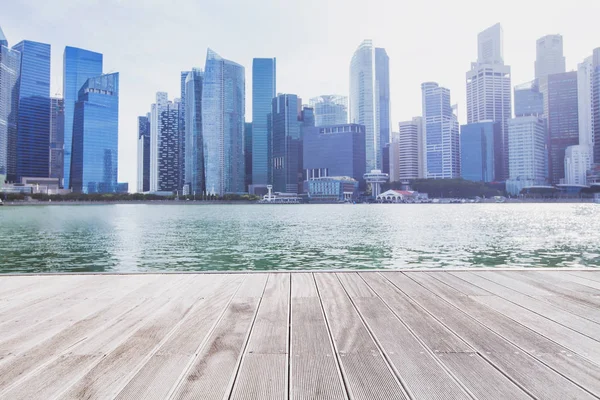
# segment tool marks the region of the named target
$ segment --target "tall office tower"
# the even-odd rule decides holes
[[[503,53],[503,32],[499,23],[478,34],[478,61],[471,64],[471,70],[466,73],[467,99],[467,120],[468,124],[484,121],[493,121],[500,122],[502,131],[501,144],[495,148],[496,172],[495,180],[504,181],[508,175],[508,130],[505,122],[511,117],[512,108],[511,101],[511,67],[504,64]]]
[[[245,174],[244,144],[245,102],[245,72],[243,66],[223,58],[209,48],[207,55],[204,79],[202,115],[206,181],[207,192],[220,195],[244,192]]]
[[[21,70],[16,92],[19,100],[18,111],[16,153],[16,180],[20,181],[21,177],[49,177],[50,116],[50,45],[31,41],[22,41],[12,48],[21,53]]]
[[[593,72],[592,83],[592,116],[595,134],[594,135],[594,149],[593,151],[595,164],[600,164],[600,60],[596,61],[600,56],[600,52],[597,48],[594,52],[594,62],[596,65]]]
[[[333,126],[306,128],[304,132],[303,143],[303,165],[305,180],[324,177],[345,176],[351,177],[358,181],[361,188],[365,188],[364,175],[366,171],[365,135],[365,127],[357,124],[341,124]]]
[[[570,72],[550,75],[540,80],[542,88],[542,92],[545,93],[545,115],[547,119],[549,158],[549,169],[550,183],[555,184],[559,184],[564,177],[564,164],[566,148],[570,146],[578,145],[579,143],[577,72]]]
[[[172,102],[168,102],[165,107],[161,110],[158,119],[158,138],[157,142],[158,146],[158,191],[169,192],[174,192],[182,190],[179,186],[180,172],[180,148],[179,144],[180,134],[179,128],[180,114],[179,109],[181,105],[178,98]]]
[[[547,163],[546,136],[546,124],[545,120],[537,116],[522,116],[508,120],[509,136],[509,178],[506,183],[506,187],[508,192],[513,195],[518,195],[524,187],[539,185],[543,185],[547,180]]]
[[[245,150],[244,154],[245,160],[245,186],[246,190],[249,190],[249,187],[252,183],[252,126],[252,122],[246,122],[244,125],[244,146]]]
[[[564,183],[570,185],[587,185],[587,173],[592,167],[593,162],[591,146],[587,145],[576,145],[567,147],[565,151],[564,168]]]
[[[199,69],[195,69],[187,74],[185,85],[185,134],[184,138],[186,143],[182,150],[185,150],[185,183],[190,194],[200,194],[206,191],[205,181],[204,164],[204,148],[202,126],[202,95],[204,75],[203,71]]]
[[[544,102],[543,95],[540,91],[539,85],[537,80],[533,80],[516,86],[514,88],[514,109],[515,117],[526,116],[542,116],[544,113]]]
[[[272,101],[276,96],[276,58],[256,58],[253,60],[252,75],[252,175],[251,183],[254,185],[264,185],[271,184],[271,139],[268,135],[269,129],[269,117],[272,107]]]
[[[385,143],[381,143],[382,137],[389,138],[390,133],[388,125],[381,127],[381,122],[389,123],[389,77],[387,57],[385,50],[374,48],[371,40],[365,40],[359,46],[353,55],[350,66],[350,97],[349,118],[350,122],[364,125],[366,130],[366,159],[368,171],[382,168],[382,149]],[[382,106],[381,101],[386,102]],[[383,110],[383,119],[381,116]]]
[[[161,128],[161,124],[160,126],[162,112],[166,110],[169,104],[168,94],[164,92],[157,92],[156,97],[156,103],[151,105],[150,120],[150,191],[153,192],[159,191],[159,149],[162,141]]]
[[[71,178],[73,191],[87,193],[113,193],[117,191],[118,168],[118,129],[119,107],[119,73],[113,73],[87,79],[79,91],[78,100],[75,105],[73,128],[72,162],[71,167],[72,173]]]
[[[393,145],[390,149],[390,172],[393,164],[398,163],[398,181],[417,179],[422,176],[420,171],[421,165],[423,143],[422,142],[422,125],[420,117],[416,117],[409,121],[404,121],[399,123],[399,140],[397,148],[398,153],[396,158],[396,150]],[[393,178],[390,174],[390,180]]]
[[[60,98],[51,98],[50,129],[49,168],[49,177],[59,179],[59,183],[63,181],[64,149],[64,99]]]
[[[302,141],[300,116],[298,112],[301,102],[295,94],[280,94],[272,100],[271,122],[272,152],[272,159],[273,189],[275,192],[298,193],[299,176],[302,170],[300,166],[302,154],[301,139]]]
[[[179,119],[179,136],[178,140],[179,152],[179,176],[178,189],[185,194],[190,194],[187,192],[191,189],[186,185],[186,154],[187,156],[186,147],[186,123],[187,119],[186,114],[186,84],[187,76],[192,71],[180,71],[180,96]]]
[[[342,124],[346,124],[348,120],[348,96],[332,95],[323,95],[317,97],[311,98],[309,102],[310,106],[314,109],[315,115],[315,126],[329,126]]]
[[[137,170],[138,174],[137,185],[137,192],[141,193],[150,191],[150,121],[151,117],[149,112],[146,116],[138,116],[138,143],[137,147],[138,153],[138,165]]]
[[[19,97],[14,95],[18,87],[19,80],[21,69],[21,53],[17,51],[8,48],[8,43],[0,27],[0,184],[7,180],[13,182],[16,180],[17,129]]]
[[[422,84],[422,96],[423,132],[426,142],[426,161],[427,171],[426,178],[442,179],[460,178],[460,141],[458,120],[450,101],[450,89],[440,87],[436,82],[427,82]]]
[[[387,172],[384,169],[383,173],[387,173],[389,175],[389,182],[396,182],[401,181],[400,176],[400,169],[401,155],[400,157],[401,147],[398,141],[393,141],[390,143],[388,143],[384,149],[384,166],[386,161],[385,159],[387,158],[388,166]]]
[[[477,123],[462,125],[460,138],[461,144],[461,176],[463,179],[477,182],[490,182],[494,181],[495,175],[495,146],[501,143],[500,139],[502,135],[500,122],[483,121]]]
[[[536,41],[535,79],[540,79],[552,74],[562,73],[566,72],[566,62],[563,53],[563,39],[561,35],[546,35]]]
[[[64,51],[63,58],[63,94],[65,111],[64,116],[65,121],[64,130],[64,187],[71,188],[70,178],[72,150],[72,145],[74,114],[75,104],[78,100],[79,91],[83,85],[88,79],[102,75],[103,71],[103,55],[98,53],[83,49],[67,46]]]
[[[375,72],[376,88],[379,98],[379,127],[380,131],[379,136],[379,145],[382,148],[391,141],[390,91],[389,58],[385,49],[383,48],[375,48]]]

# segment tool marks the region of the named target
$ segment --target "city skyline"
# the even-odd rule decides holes
[[[71,7],[66,13],[59,5],[41,5],[26,1],[6,7],[3,11],[7,18],[0,23],[11,46],[22,40],[37,40],[52,44],[52,97],[61,88],[62,54],[65,46],[76,46],[104,54],[105,72],[121,71],[120,154],[120,181],[128,181],[133,188],[136,180],[137,116],[144,115],[156,92],[167,91],[172,99],[179,96],[179,72],[193,66],[203,66],[205,49],[211,45],[246,67],[246,121],[251,114],[251,60],[255,57],[278,57],[278,92],[295,93],[304,100],[326,93],[345,95],[349,93],[347,66],[357,45],[364,39],[372,39],[378,46],[385,48],[390,58],[392,125],[420,114],[420,83],[433,80],[451,90],[453,103],[458,103],[459,123],[466,123],[466,95],[464,85],[464,72],[476,57],[476,34],[500,21],[504,30],[504,62],[512,66],[512,86],[533,79],[537,39],[550,34],[563,35],[567,71],[575,70],[578,63],[582,62],[598,44],[585,28],[588,14],[547,4],[535,24],[531,24],[521,6],[519,14],[501,9],[491,15],[472,19],[463,24],[445,21],[441,14],[403,27],[394,26],[388,16],[376,14],[377,6],[364,16],[357,2],[347,2],[340,18],[363,18],[365,23],[342,39],[332,32],[321,44],[322,34],[317,35],[300,28],[292,34],[306,38],[293,49],[276,41],[265,41],[267,33],[263,29],[251,30],[251,44],[237,45],[226,29],[216,27],[214,22],[207,24],[219,33],[206,39],[192,40],[185,52],[176,52],[155,62],[149,46],[156,46],[155,36],[151,42],[143,24],[161,17],[165,24],[161,29],[172,31],[175,7],[166,8],[150,3],[143,10],[114,0],[105,10],[92,4]],[[272,20],[271,29],[284,24],[293,14],[300,21],[309,19],[316,24],[334,16],[331,7],[316,15],[296,5],[289,5],[281,12],[285,17],[280,22],[272,12],[264,14]],[[115,17],[105,35],[91,35],[107,28],[93,18],[81,33],[60,22],[93,11],[99,20],[110,8]],[[238,18],[248,11],[248,6],[240,3],[226,9],[218,5],[202,6],[203,18],[218,19],[230,14]],[[436,46],[435,57],[422,49],[429,48],[443,29],[451,32],[455,46]],[[137,30],[135,35],[123,35],[125,24],[122,17],[134,10],[140,11],[139,19],[127,23]],[[464,6],[430,2],[419,7],[429,8],[434,3],[442,14],[459,13]],[[399,41],[396,37],[411,37],[406,31],[419,27],[419,40]],[[180,15],[179,25],[191,30],[191,19]],[[600,7],[590,0],[579,5],[589,10]],[[254,12],[269,8],[269,2],[263,2]],[[581,19],[577,25],[568,21],[570,15]],[[540,7],[543,2],[534,2],[526,7]],[[32,25],[21,23],[25,14]],[[139,63],[146,63],[147,67],[140,70]],[[383,17],[382,24],[376,23],[377,17]],[[159,43],[166,43],[166,39],[158,38]],[[434,62],[434,60],[452,60],[448,62]],[[55,25],[61,29],[50,29]]]

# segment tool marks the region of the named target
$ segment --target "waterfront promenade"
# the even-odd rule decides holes
[[[455,270],[457,271],[209,273],[187,274],[81,274],[0,276],[0,399],[16,399],[400,399],[592,399],[600,397],[600,270]]]

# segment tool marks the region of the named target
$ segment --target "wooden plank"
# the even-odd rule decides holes
[[[286,399],[288,394],[288,366],[289,328],[290,274],[270,274],[258,311],[233,389],[230,399]]]
[[[350,398],[359,399],[404,399],[408,398],[400,383],[392,372],[389,366],[361,320],[358,314],[337,278],[334,274],[316,274],[315,276],[323,307],[331,332],[336,353],[338,353],[342,372]]]
[[[583,278],[587,280],[592,280],[596,282],[600,282],[600,269],[599,269],[595,271],[567,271],[566,273],[570,275],[579,276],[577,277]]]
[[[0,396],[2,396],[2,391],[6,391],[28,379],[51,363],[56,361],[70,349],[79,344],[85,344],[87,340],[96,344],[95,349],[102,351],[117,339],[111,333],[115,328],[120,335],[122,329],[127,329],[129,321],[136,323],[146,317],[153,308],[169,302],[169,298],[161,295],[174,284],[180,281],[181,277],[174,276],[164,279],[154,280],[129,293],[125,292],[116,296],[113,302],[106,303],[100,311],[93,313],[81,320],[66,328],[58,334],[45,341],[39,343],[25,353],[5,358],[0,363]],[[150,295],[160,298],[160,302],[154,301]],[[91,299],[84,304],[91,306],[88,302],[95,301]],[[55,380],[63,375],[55,375]]]
[[[416,282],[402,273],[384,274],[399,288],[412,285],[414,293],[410,297],[428,311],[432,315],[477,350],[481,356],[491,363],[514,382],[533,396],[539,398],[567,398],[588,399],[595,398],[573,383],[509,342],[459,309],[453,306],[424,287],[420,285],[420,293],[409,281]],[[495,296],[481,296],[487,299]]]
[[[581,285],[588,286],[597,290],[600,291],[600,281],[584,277],[581,277],[577,275],[566,272],[548,271],[547,274],[554,277],[560,277],[561,279],[570,281]],[[596,274],[599,276],[600,280],[600,274]]]
[[[518,272],[512,276],[520,278],[524,276],[530,281],[532,280],[537,281],[541,280],[562,288],[574,291],[575,293],[587,294],[591,296],[600,296],[600,283],[591,280],[581,279],[577,283],[576,281],[578,278],[562,272],[557,274],[556,272],[548,271],[545,273],[538,273],[532,274],[533,271],[516,271]]]
[[[310,400],[315,398],[333,400],[348,399],[337,360],[327,326],[312,274],[292,274],[291,297],[290,357],[290,398],[294,400]]]
[[[600,393],[600,382],[597,378],[600,374],[600,367],[595,364],[522,325],[516,323],[504,315],[486,307],[469,298],[455,296],[453,291],[447,289],[450,284],[455,290],[454,280],[460,278],[448,279],[452,274],[439,274],[419,275],[407,274],[411,278],[419,282],[430,290],[518,347],[523,351],[529,354],[569,379],[593,393]],[[468,274],[476,279],[486,282],[491,285],[497,285],[475,275]],[[467,273],[457,273],[457,276],[463,276]],[[511,290],[499,285],[498,286],[507,290]],[[440,285],[444,281],[448,285]]]
[[[180,399],[222,399],[230,393],[242,353],[247,342],[266,281],[267,275],[250,275],[236,294],[219,323],[211,334],[196,358],[182,376],[172,397]],[[250,294],[256,297],[242,297]]]
[[[467,399],[471,398],[459,385],[438,360],[406,327],[386,306],[382,299],[377,296],[357,274],[344,274],[339,276],[344,287],[353,289],[347,291],[369,330],[379,345],[392,368],[412,398],[439,398],[443,396],[454,399]]]
[[[477,399],[493,399],[500,398],[521,399],[530,398],[522,390],[492,365],[476,353],[474,349],[465,343],[457,336],[396,288],[389,281],[378,274],[370,273],[360,273],[361,276],[395,314],[397,318],[401,319],[414,335],[430,349],[446,348],[446,351],[433,350],[433,354],[460,383],[462,387],[466,389]],[[443,336],[458,341],[452,346],[439,346],[438,336]],[[477,371],[480,380],[470,378],[474,367]],[[448,338],[447,343],[453,343]],[[410,303],[411,307],[405,305]]]

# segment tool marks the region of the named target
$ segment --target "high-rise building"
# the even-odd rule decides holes
[[[138,165],[137,170],[138,174],[137,185],[137,191],[141,193],[150,191],[150,121],[151,117],[149,112],[146,116],[138,116],[138,143],[137,147],[138,153]]]
[[[400,174],[400,167],[401,159],[401,146],[399,141],[393,141],[390,143],[388,143],[384,149],[384,167],[385,165],[385,158],[388,157],[388,167],[387,171],[382,171],[383,173],[387,173],[389,176],[389,182],[396,182],[401,181]]]
[[[182,189],[179,187],[180,171],[180,160],[181,156],[179,143],[180,135],[179,125],[180,119],[180,113],[179,109],[181,105],[179,99],[176,99],[172,102],[167,102],[166,106],[161,110],[158,119],[158,138],[157,142],[158,146],[158,185],[157,190],[164,192],[176,192]]]
[[[21,177],[49,177],[50,117],[50,45],[31,41],[22,41],[12,48],[21,53],[21,63],[20,78],[17,85],[17,90],[19,102],[18,109],[16,155],[16,180],[20,181]]]
[[[501,133],[501,126],[499,122],[487,121],[482,121],[477,123],[462,125],[460,137],[461,147],[461,176],[463,179],[477,182],[492,182],[495,178],[495,145],[500,143]]]
[[[184,138],[186,143],[182,150],[185,150],[185,182],[190,194],[196,193],[200,194],[206,192],[204,164],[204,147],[202,125],[202,96],[204,73],[199,69],[195,69],[187,74],[185,85],[185,134]]]
[[[315,116],[315,126],[326,126],[346,124],[348,120],[348,96],[332,95],[323,95],[317,97],[311,98],[309,102],[310,106],[314,108]]]
[[[399,123],[399,146],[398,151],[399,161],[398,180],[408,180],[426,177],[426,144],[423,133],[421,117],[415,117],[410,121],[403,121]],[[392,165],[395,161],[395,157],[391,155],[390,176],[392,182]],[[393,152],[390,149],[390,154]]]
[[[202,115],[206,182],[207,192],[222,195],[226,193],[240,193],[245,191],[244,129],[245,117],[245,76],[244,67],[234,62],[224,59],[209,48],[207,55],[204,78]]]
[[[58,179],[61,183],[63,180],[64,171],[63,167],[64,163],[64,99],[60,98],[51,98],[50,129],[49,168],[49,177]]]
[[[511,117],[512,108],[511,103],[511,67],[504,64],[503,53],[503,32],[499,23],[478,34],[478,61],[471,64],[471,70],[466,73],[467,99],[467,120],[468,124],[484,121],[493,121],[500,122],[502,131],[501,144],[495,148],[496,170],[495,180],[502,181],[508,177],[508,130],[505,122]]]
[[[540,79],[552,74],[563,73],[566,71],[566,62],[563,53],[563,39],[561,35],[547,35],[536,40],[535,78]]]
[[[191,71],[180,71],[180,96],[179,119],[179,136],[178,140],[179,152],[179,178],[178,189],[185,194],[189,194],[190,187],[186,185],[186,168],[187,164],[186,155],[188,154],[186,150],[187,141],[186,136],[186,124],[187,120],[186,113],[186,101],[187,97],[186,90],[186,82],[188,75]]]
[[[276,97],[276,58],[256,58],[253,60],[252,77],[252,175],[251,183],[254,185],[266,185],[271,183],[271,139],[268,135],[269,129],[269,114],[271,113],[273,97]]]
[[[427,178],[439,179],[456,178],[460,177],[460,141],[458,120],[450,101],[450,89],[440,87],[436,82],[426,82],[421,85],[422,91],[423,134],[426,139],[426,154]]]
[[[514,109],[515,117],[524,116],[542,116],[544,113],[544,104],[543,95],[540,91],[538,81],[534,80],[515,86],[514,89]]]
[[[163,111],[167,110],[169,102],[167,93],[163,92],[158,92],[156,95],[156,103],[151,105],[150,120],[150,191],[153,192],[159,191],[159,150],[162,141],[161,126],[161,116]]]
[[[103,73],[103,54],[83,49],[67,46],[64,51],[63,58],[63,80],[64,116],[64,166],[64,188],[71,188],[70,175],[71,171],[72,143],[75,103],[78,101],[79,91],[88,79],[99,76]]]
[[[301,102],[295,94],[279,94],[272,102],[272,121],[271,125],[273,188],[274,192],[298,193],[301,173],[302,153],[301,141],[302,139],[299,109]]]
[[[587,173],[592,167],[593,162],[592,155],[592,149],[589,144],[585,145],[580,145],[568,146],[565,151],[564,168],[564,183],[570,185],[587,185]]]
[[[578,108],[577,71],[550,75],[540,80],[543,86],[542,91],[545,95],[545,115],[547,119],[549,159],[550,182],[554,184],[561,183],[561,180],[565,178],[564,173],[564,166],[565,154],[567,147],[579,144]]]
[[[524,187],[542,185],[547,182],[547,163],[546,136],[546,124],[545,120],[537,116],[522,116],[508,120],[509,136],[509,178],[506,183],[506,187],[508,192],[513,195],[518,195]]]
[[[382,148],[387,143],[381,143],[383,137],[389,138],[390,133],[389,126],[381,127],[381,120],[389,122],[389,73],[385,73],[389,69],[387,56],[384,49],[375,49],[371,40],[365,40],[359,46],[353,55],[350,66],[350,97],[349,118],[350,122],[364,125],[366,130],[366,154],[367,170],[382,170]],[[382,108],[384,112],[384,119],[380,118]],[[382,106],[381,100],[388,102]],[[380,64],[378,65],[377,53],[379,56]]]
[[[594,68],[592,80],[592,116],[594,128],[594,142],[593,146],[594,164],[600,164],[600,61],[598,61],[598,65]],[[594,60],[596,57],[600,57],[600,51],[594,51]]]
[[[304,132],[303,143],[303,167],[305,180],[317,178],[340,176],[346,176],[354,178],[364,190],[364,175],[366,170],[365,135],[365,127],[357,124],[341,124],[331,126],[307,128]]]
[[[21,52],[9,49],[8,43],[0,27],[0,184],[7,180],[13,183],[16,179],[17,126],[18,118],[18,113],[19,97],[14,95],[18,87],[19,80],[21,69]]]
[[[244,154],[245,160],[245,186],[248,191],[249,187],[252,183],[252,126],[252,122],[246,122],[244,126],[244,144],[245,150]]]
[[[119,100],[119,73],[113,73],[87,79],[79,91],[78,100],[75,105],[73,129],[72,163],[71,167],[72,173],[71,178],[73,191],[87,193],[113,193],[117,191],[118,168],[118,134]]]
[[[375,72],[376,88],[379,98],[378,102],[379,108],[379,145],[382,148],[391,141],[390,91],[389,58],[385,49],[383,48],[375,48]]]

